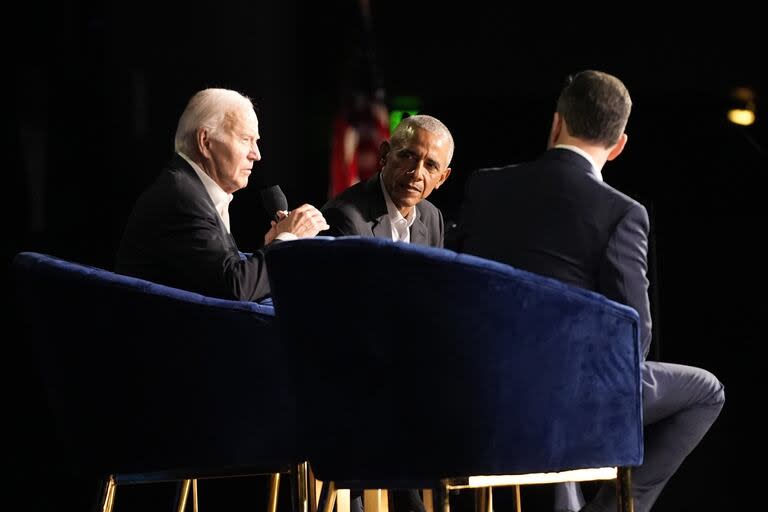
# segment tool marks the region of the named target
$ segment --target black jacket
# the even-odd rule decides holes
[[[651,338],[651,322],[648,292],[647,262],[649,222],[647,211],[641,204],[599,180],[586,159],[572,151],[564,149],[551,149],[535,161],[499,168],[478,170],[468,178],[460,218],[458,250],[502,262],[602,294],[611,299],[634,308],[640,314],[642,354],[647,355]]]
[[[339,236],[358,236],[384,238],[391,238],[389,224],[383,222],[388,215],[385,199],[381,189],[379,172],[367,181],[355,184],[325,204],[321,210],[330,228],[320,235]],[[439,209],[427,200],[422,200],[415,207],[419,215],[410,228],[410,243],[436,247],[444,247],[444,228],[442,215]]]
[[[238,300],[257,300],[269,294],[269,286],[264,259],[264,251],[260,250],[247,257],[241,255],[232,236],[228,233],[201,180],[189,164],[180,155],[176,155],[153,184],[140,196],[129,218],[117,255],[116,272],[215,297]]]

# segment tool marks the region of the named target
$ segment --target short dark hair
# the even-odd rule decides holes
[[[591,70],[586,70],[568,77],[557,101],[557,111],[565,120],[570,135],[609,147],[615,144],[624,132],[630,114],[632,103],[628,90],[619,79],[607,73]]]

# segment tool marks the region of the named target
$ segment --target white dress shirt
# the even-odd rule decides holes
[[[380,173],[380,185],[384,196],[388,214],[386,219],[389,223],[391,236],[393,241],[397,241],[410,242],[410,228],[416,220],[418,213],[416,207],[412,208],[407,217],[404,218],[392,201],[384,185],[383,179]]]
[[[216,210],[223,222],[226,228],[228,233],[231,233],[228,207],[233,198],[233,194],[228,194],[209,176],[198,165],[182,152],[177,153],[187,161],[200,178],[213,203]],[[298,237],[292,233],[288,232],[281,232],[275,238],[283,241],[296,240]]]
[[[177,153],[188,162],[201,180],[212,201],[217,212],[220,216],[229,234],[230,226],[228,207],[234,196],[227,193],[193,161],[181,151]]]

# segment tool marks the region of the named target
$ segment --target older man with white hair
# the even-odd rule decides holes
[[[255,162],[260,160],[258,120],[250,99],[235,91],[224,89],[204,89],[192,97],[180,118],[175,137],[175,155],[153,184],[140,196],[129,219],[118,251],[116,271],[122,273],[207,295],[236,300],[259,300],[270,293],[263,250],[258,250],[246,257],[241,254],[231,234],[228,207],[236,191],[246,187]],[[320,231],[328,228],[323,216],[315,207],[305,204],[290,212],[281,212],[264,239],[266,246],[274,241],[314,236]]]

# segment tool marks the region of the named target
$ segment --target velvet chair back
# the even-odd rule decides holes
[[[117,474],[117,479],[134,482],[289,471],[295,462],[293,384],[283,350],[274,328],[274,308],[254,303],[216,299],[37,253],[18,253],[11,266],[16,288],[23,342],[31,345],[35,365],[45,389],[58,453],[52,455],[64,470],[95,479]]]
[[[312,468],[320,480],[344,481],[362,487],[423,487],[425,481],[469,475],[503,475],[640,464],[643,450],[637,312],[602,296],[499,263],[451,251],[369,238],[344,237],[308,239],[281,243],[268,252],[267,260],[281,335],[297,360],[298,386],[308,392],[299,394],[300,431]]]

